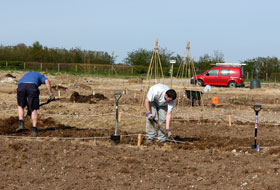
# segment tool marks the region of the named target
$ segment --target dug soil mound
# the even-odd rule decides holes
[[[60,90],[65,91],[69,88],[62,86],[58,85],[54,85],[53,87],[52,85],[52,89],[56,90]]]
[[[16,78],[16,77],[10,74],[6,74],[5,77]]]
[[[74,103],[85,103],[94,104],[98,101],[104,100],[108,100],[108,98],[103,95],[104,94],[96,93],[95,95],[91,95],[85,96],[87,95],[81,95],[77,92],[73,92],[71,96],[70,97],[70,101]]]
[[[100,130],[96,129],[82,129],[71,126],[66,126],[62,124],[56,122],[56,121],[49,117],[50,118],[43,119],[39,119],[38,122],[38,128],[39,136],[42,137],[74,137],[72,138],[78,137],[76,138],[85,137],[100,137],[107,136],[107,137],[112,134],[113,134],[114,129],[104,129]],[[16,130],[18,126],[18,118],[16,117],[9,117],[11,118],[4,119],[0,119],[0,135],[21,136],[30,136],[31,132],[32,124],[30,120],[31,119],[25,119],[25,129],[21,131],[17,132],[16,131]]]

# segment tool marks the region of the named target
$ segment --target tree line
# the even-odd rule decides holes
[[[247,65],[243,65],[244,78],[253,79],[271,80],[272,81],[276,80],[279,81],[280,79],[280,60],[276,57],[256,57],[258,58],[248,59],[241,62]],[[159,52],[162,66],[166,68],[171,68],[170,60],[176,60],[176,63],[172,66],[174,67],[173,71],[175,74],[178,70],[181,63],[184,62],[193,63],[195,69],[195,73],[200,74],[204,72],[209,69],[213,68],[216,63],[223,63],[225,62],[223,53],[219,51],[214,51],[213,55],[205,54],[199,57],[198,61],[192,60],[187,59],[189,58],[178,55],[174,56],[172,52],[171,52],[166,49],[159,49]],[[137,66],[149,66],[153,51],[140,48],[140,49],[129,52],[127,58],[125,58],[124,63],[128,65]],[[164,74],[167,75],[169,74],[169,70],[164,69]]]
[[[27,46],[22,43],[15,46],[6,46],[0,45],[0,61],[23,61],[36,62],[59,63],[77,63],[100,64],[114,64],[115,56],[111,55],[106,52],[98,51],[92,51],[82,50],[79,48],[73,48],[69,50],[60,48],[52,48],[44,47],[37,41],[30,46]]]
[[[40,62],[53,63],[76,63],[99,64],[115,64],[115,56],[106,52],[98,51],[82,50],[79,48],[73,48],[69,50],[62,48],[51,48],[45,47],[37,41],[30,46],[26,46],[25,44],[19,44],[15,46],[0,46],[0,61]],[[200,74],[213,67],[215,63],[221,63],[225,62],[223,53],[219,51],[214,51],[212,55],[206,54],[199,57],[198,60],[188,60],[189,58],[177,54],[177,55],[165,48],[159,48],[158,53],[159,51],[160,59],[164,73],[166,76],[170,75],[170,69],[171,67],[170,60],[176,60],[176,62],[173,66],[173,76],[175,76],[182,62],[192,62],[195,69],[195,73]],[[246,64],[243,68],[245,78],[251,79],[256,78],[267,80],[267,79],[280,81],[280,60],[276,57],[256,57],[258,58],[248,59],[242,62]],[[134,74],[146,74],[153,54],[153,50],[148,50],[140,47],[139,49],[128,52],[127,56],[123,61],[122,65],[134,66]]]

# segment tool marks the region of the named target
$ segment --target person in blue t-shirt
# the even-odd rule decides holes
[[[17,94],[18,111],[19,121],[19,125],[16,131],[20,131],[24,129],[24,109],[27,104],[28,107],[31,111],[32,125],[33,125],[32,129],[32,133],[33,137],[38,135],[37,122],[38,114],[37,110],[39,109],[39,98],[40,92],[38,88],[41,84],[46,84],[50,97],[48,101],[51,101],[55,99],[53,92],[52,94],[51,86],[51,82],[43,75],[37,72],[31,72],[27,73],[20,79],[18,83]]]

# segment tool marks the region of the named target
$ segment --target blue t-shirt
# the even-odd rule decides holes
[[[19,80],[18,85],[22,83],[32,83],[36,85],[38,88],[41,84],[45,84],[45,80],[47,80],[47,78],[43,75],[37,72],[30,72],[28,73],[27,73]]]

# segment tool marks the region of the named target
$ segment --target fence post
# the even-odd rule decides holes
[[[26,68],[26,63],[24,61],[24,71]]]
[[[58,72],[60,72],[60,64],[58,64]]]
[[[8,62],[6,62],[6,67],[8,67]]]
[[[268,81],[268,73],[266,73],[266,81]]]
[[[247,71],[247,81],[249,77],[249,73]]]
[[[76,73],[78,70],[78,64],[76,64]]]
[[[42,67],[42,62],[40,65],[40,69],[42,70],[43,66]]]

